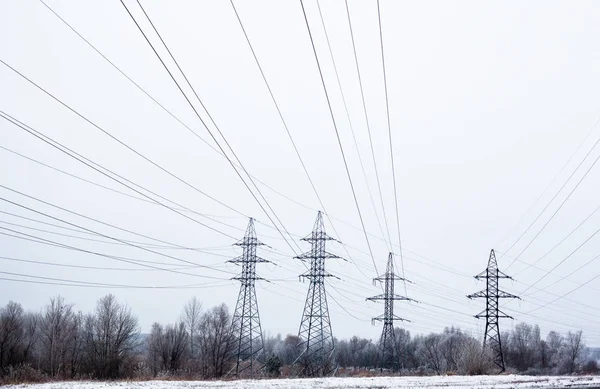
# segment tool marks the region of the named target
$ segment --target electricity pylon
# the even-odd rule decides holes
[[[382,282],[384,285],[384,293],[373,297],[367,298],[370,301],[384,301],[384,314],[374,318],[371,321],[382,321],[384,324],[380,340],[380,350],[381,354],[380,365],[380,369],[385,369],[397,370],[399,366],[397,347],[394,328],[394,321],[409,321],[399,317],[394,314],[394,301],[415,301],[407,297],[396,295],[394,289],[394,284],[396,280],[407,282],[405,279],[395,274],[394,270],[393,253],[389,252],[387,266],[385,274],[373,279],[373,283]]]
[[[245,375],[254,376],[263,366],[258,360],[261,356],[264,346],[255,289],[255,281],[264,279],[256,276],[256,264],[270,262],[256,255],[257,247],[263,245],[256,237],[254,225],[254,219],[250,219],[244,238],[235,244],[243,249],[243,255],[227,262],[241,264],[242,268],[240,275],[232,279],[240,281],[241,285],[232,322],[231,337],[233,342],[232,355],[236,359],[234,368],[229,372],[237,376]]]
[[[335,239],[326,234],[321,211],[319,211],[311,234],[301,240],[311,243],[311,250],[296,257],[303,261],[310,261],[310,269],[299,277],[311,280],[310,282],[300,327],[299,331],[300,345],[303,351],[296,361],[300,363],[302,370],[301,374],[308,376],[324,376],[333,370],[333,358],[334,344],[327,302],[325,287],[325,278],[334,276],[325,271],[325,260],[339,257],[326,251],[325,246],[326,242]]]
[[[499,310],[499,298],[519,298],[519,297],[503,291],[499,289],[499,279],[513,279],[499,270],[497,264],[494,250],[492,248],[486,270],[475,276],[477,280],[486,279],[486,289],[482,291],[466,296],[470,299],[475,298],[486,298],[486,309],[474,317],[479,318],[486,318],[486,325],[483,346],[484,351],[490,349],[492,361],[500,370],[500,374],[505,371],[505,367],[503,355],[499,322],[499,318],[513,318]]]

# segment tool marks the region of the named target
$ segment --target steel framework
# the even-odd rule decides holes
[[[250,218],[244,238],[235,244],[243,249],[243,255],[227,262],[241,264],[242,268],[240,275],[232,279],[240,281],[241,285],[232,322],[231,337],[233,341],[232,354],[235,359],[235,365],[230,374],[237,376],[253,376],[261,370],[263,365],[260,361],[264,347],[255,288],[255,281],[264,279],[256,276],[256,264],[270,262],[256,255],[257,247],[263,245],[256,237],[254,225],[254,220]]]
[[[386,369],[397,370],[399,366],[399,362],[394,327],[394,321],[409,321],[394,314],[394,301],[415,301],[407,297],[395,294],[394,285],[396,280],[403,281],[408,281],[394,273],[394,259],[393,254],[390,251],[385,274],[373,279],[374,284],[380,282],[384,284],[384,293],[373,297],[367,298],[370,301],[384,301],[384,313],[381,315],[372,319],[373,323],[377,321],[383,322],[383,328],[380,340],[380,350],[381,354],[380,361],[380,369]]]
[[[326,242],[335,239],[326,234],[321,211],[319,211],[311,234],[301,240],[311,243],[311,250],[296,257],[301,260],[310,262],[310,269],[299,277],[310,280],[309,287],[299,331],[300,345],[303,351],[296,361],[301,367],[300,375],[311,376],[323,376],[333,371],[333,359],[334,343],[328,309],[327,298],[325,288],[325,278],[334,276],[325,271],[325,260],[339,257],[326,251]]]
[[[482,291],[466,296],[470,299],[477,298],[486,298],[486,309],[474,317],[479,318],[486,318],[486,325],[483,346],[484,352],[489,349],[490,354],[493,363],[498,367],[500,373],[505,372],[505,367],[503,355],[501,337],[499,327],[499,318],[513,318],[499,310],[499,298],[519,298],[519,297],[503,291],[499,289],[499,279],[513,279],[499,270],[497,264],[495,253],[492,248],[489,258],[487,268],[482,272],[474,277],[479,280],[486,279],[486,289]]]

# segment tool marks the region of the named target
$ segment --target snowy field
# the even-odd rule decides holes
[[[340,378],[306,379],[256,380],[222,381],[156,381],[134,382],[71,382],[8,386],[5,388],[58,389],[73,389],[77,388],[88,389],[132,388],[149,389],[189,388],[242,389],[256,389],[260,388],[277,389],[298,389],[321,388],[325,389],[360,388],[370,389],[387,388],[393,389],[398,388],[442,388],[446,389],[459,388],[493,388],[497,389],[524,388],[600,388],[600,376],[594,377],[541,377],[509,375],[505,376],[476,376],[472,377],[462,376],[438,377],[408,377]]]

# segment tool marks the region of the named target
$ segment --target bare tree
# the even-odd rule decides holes
[[[24,335],[25,337],[23,343],[23,362],[29,361],[34,351],[35,346],[38,342],[40,334],[39,327],[41,320],[41,315],[38,313],[30,313],[25,314],[24,321]]]
[[[525,323],[520,323],[515,326],[509,339],[508,350],[507,355],[510,363],[514,365],[519,371],[524,371],[533,366],[534,352],[536,348],[536,340],[534,327]],[[539,328],[537,332],[539,335]]]
[[[0,309],[0,377],[7,367],[19,363],[22,357],[21,352],[21,344],[25,336],[24,322],[23,317],[23,309],[20,304],[10,301],[6,306]]]
[[[563,349],[564,339],[562,335],[554,331],[550,331],[546,338],[547,350],[547,354],[548,366],[556,369],[560,362],[560,351]]]
[[[74,313],[70,304],[66,304],[63,297],[58,296],[50,299],[49,304],[45,307],[41,317],[40,326],[40,349],[42,361],[42,365],[46,373],[53,377],[61,373],[65,376],[67,362],[66,357],[71,339]]]
[[[138,345],[139,335],[138,321],[127,306],[119,304],[113,295],[109,294],[98,301],[94,315],[88,315],[85,320],[84,336],[86,357],[93,370],[94,374],[97,378],[117,378],[123,374],[122,368],[124,364],[131,361]]]
[[[446,371],[446,367],[441,348],[442,338],[441,334],[430,334],[424,337],[423,337],[417,350],[417,354],[420,360],[425,366],[434,370],[438,375]]]
[[[199,325],[198,337],[201,355],[203,373],[209,377],[220,377],[226,372],[228,357],[228,349],[231,342],[230,335],[230,330],[231,316],[226,305],[221,304],[202,315]]]
[[[477,375],[489,374],[493,366],[492,357],[489,349],[483,350],[480,342],[474,338],[466,337],[461,344],[459,355],[457,362],[458,374]]]
[[[582,331],[580,330],[576,332],[569,331],[565,337],[564,352],[564,360],[563,365],[566,373],[572,374],[576,369],[580,361],[581,354],[585,348],[582,336]]]
[[[448,371],[457,371],[458,367],[458,362],[465,337],[459,329],[452,327],[450,328],[445,328],[440,346],[440,350],[445,361],[445,366]]]
[[[181,369],[188,351],[188,342],[189,336],[184,322],[180,322],[172,326],[167,326],[165,333],[169,351],[169,361],[168,368],[170,372],[174,373]]]
[[[198,301],[196,297],[194,296],[185,304],[182,315],[181,319],[185,326],[189,335],[188,342],[189,340],[189,354],[192,359],[196,359],[198,355],[196,344],[197,340],[197,330],[200,320],[202,313],[202,304]]]

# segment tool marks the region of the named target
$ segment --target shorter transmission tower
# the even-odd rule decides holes
[[[256,264],[270,262],[256,255],[257,247],[263,245],[256,237],[254,225],[254,219],[250,219],[244,238],[233,245],[242,247],[243,251],[241,256],[227,262],[241,264],[242,268],[241,274],[233,279],[240,281],[241,285],[232,322],[231,337],[233,341],[232,354],[236,361],[231,373],[237,376],[254,376],[263,366],[259,362],[264,346],[255,289],[255,281],[264,279],[256,276]]]
[[[380,340],[380,350],[381,354],[380,365],[380,369],[385,369],[397,370],[399,366],[399,361],[394,326],[394,321],[409,321],[399,317],[394,314],[394,301],[415,301],[407,297],[396,295],[394,289],[394,284],[396,280],[403,281],[408,281],[394,273],[394,262],[393,253],[389,252],[387,266],[385,274],[373,279],[374,286],[378,282],[384,283],[384,293],[373,297],[367,298],[370,301],[384,301],[384,314],[372,319],[373,323],[381,320],[384,324]]]
[[[482,291],[466,296],[470,299],[475,298],[486,298],[486,309],[474,317],[479,318],[486,318],[486,325],[483,343],[483,348],[484,352],[489,349],[493,363],[499,368],[500,373],[505,372],[505,367],[503,355],[499,323],[499,318],[513,318],[499,310],[499,298],[519,298],[519,297],[503,291],[499,289],[499,279],[513,279],[499,270],[497,264],[494,250],[492,248],[486,270],[475,276],[477,280],[486,279],[486,289]]]
[[[304,261],[310,261],[310,269],[299,277],[310,279],[310,283],[299,331],[300,345],[303,351],[296,361],[300,363],[302,370],[301,374],[308,376],[323,376],[333,371],[333,359],[334,343],[328,309],[327,298],[325,288],[325,278],[334,276],[325,271],[325,260],[339,257],[326,251],[325,246],[326,242],[335,239],[326,234],[321,211],[319,211],[311,234],[301,240],[311,243],[311,250],[296,257]]]

